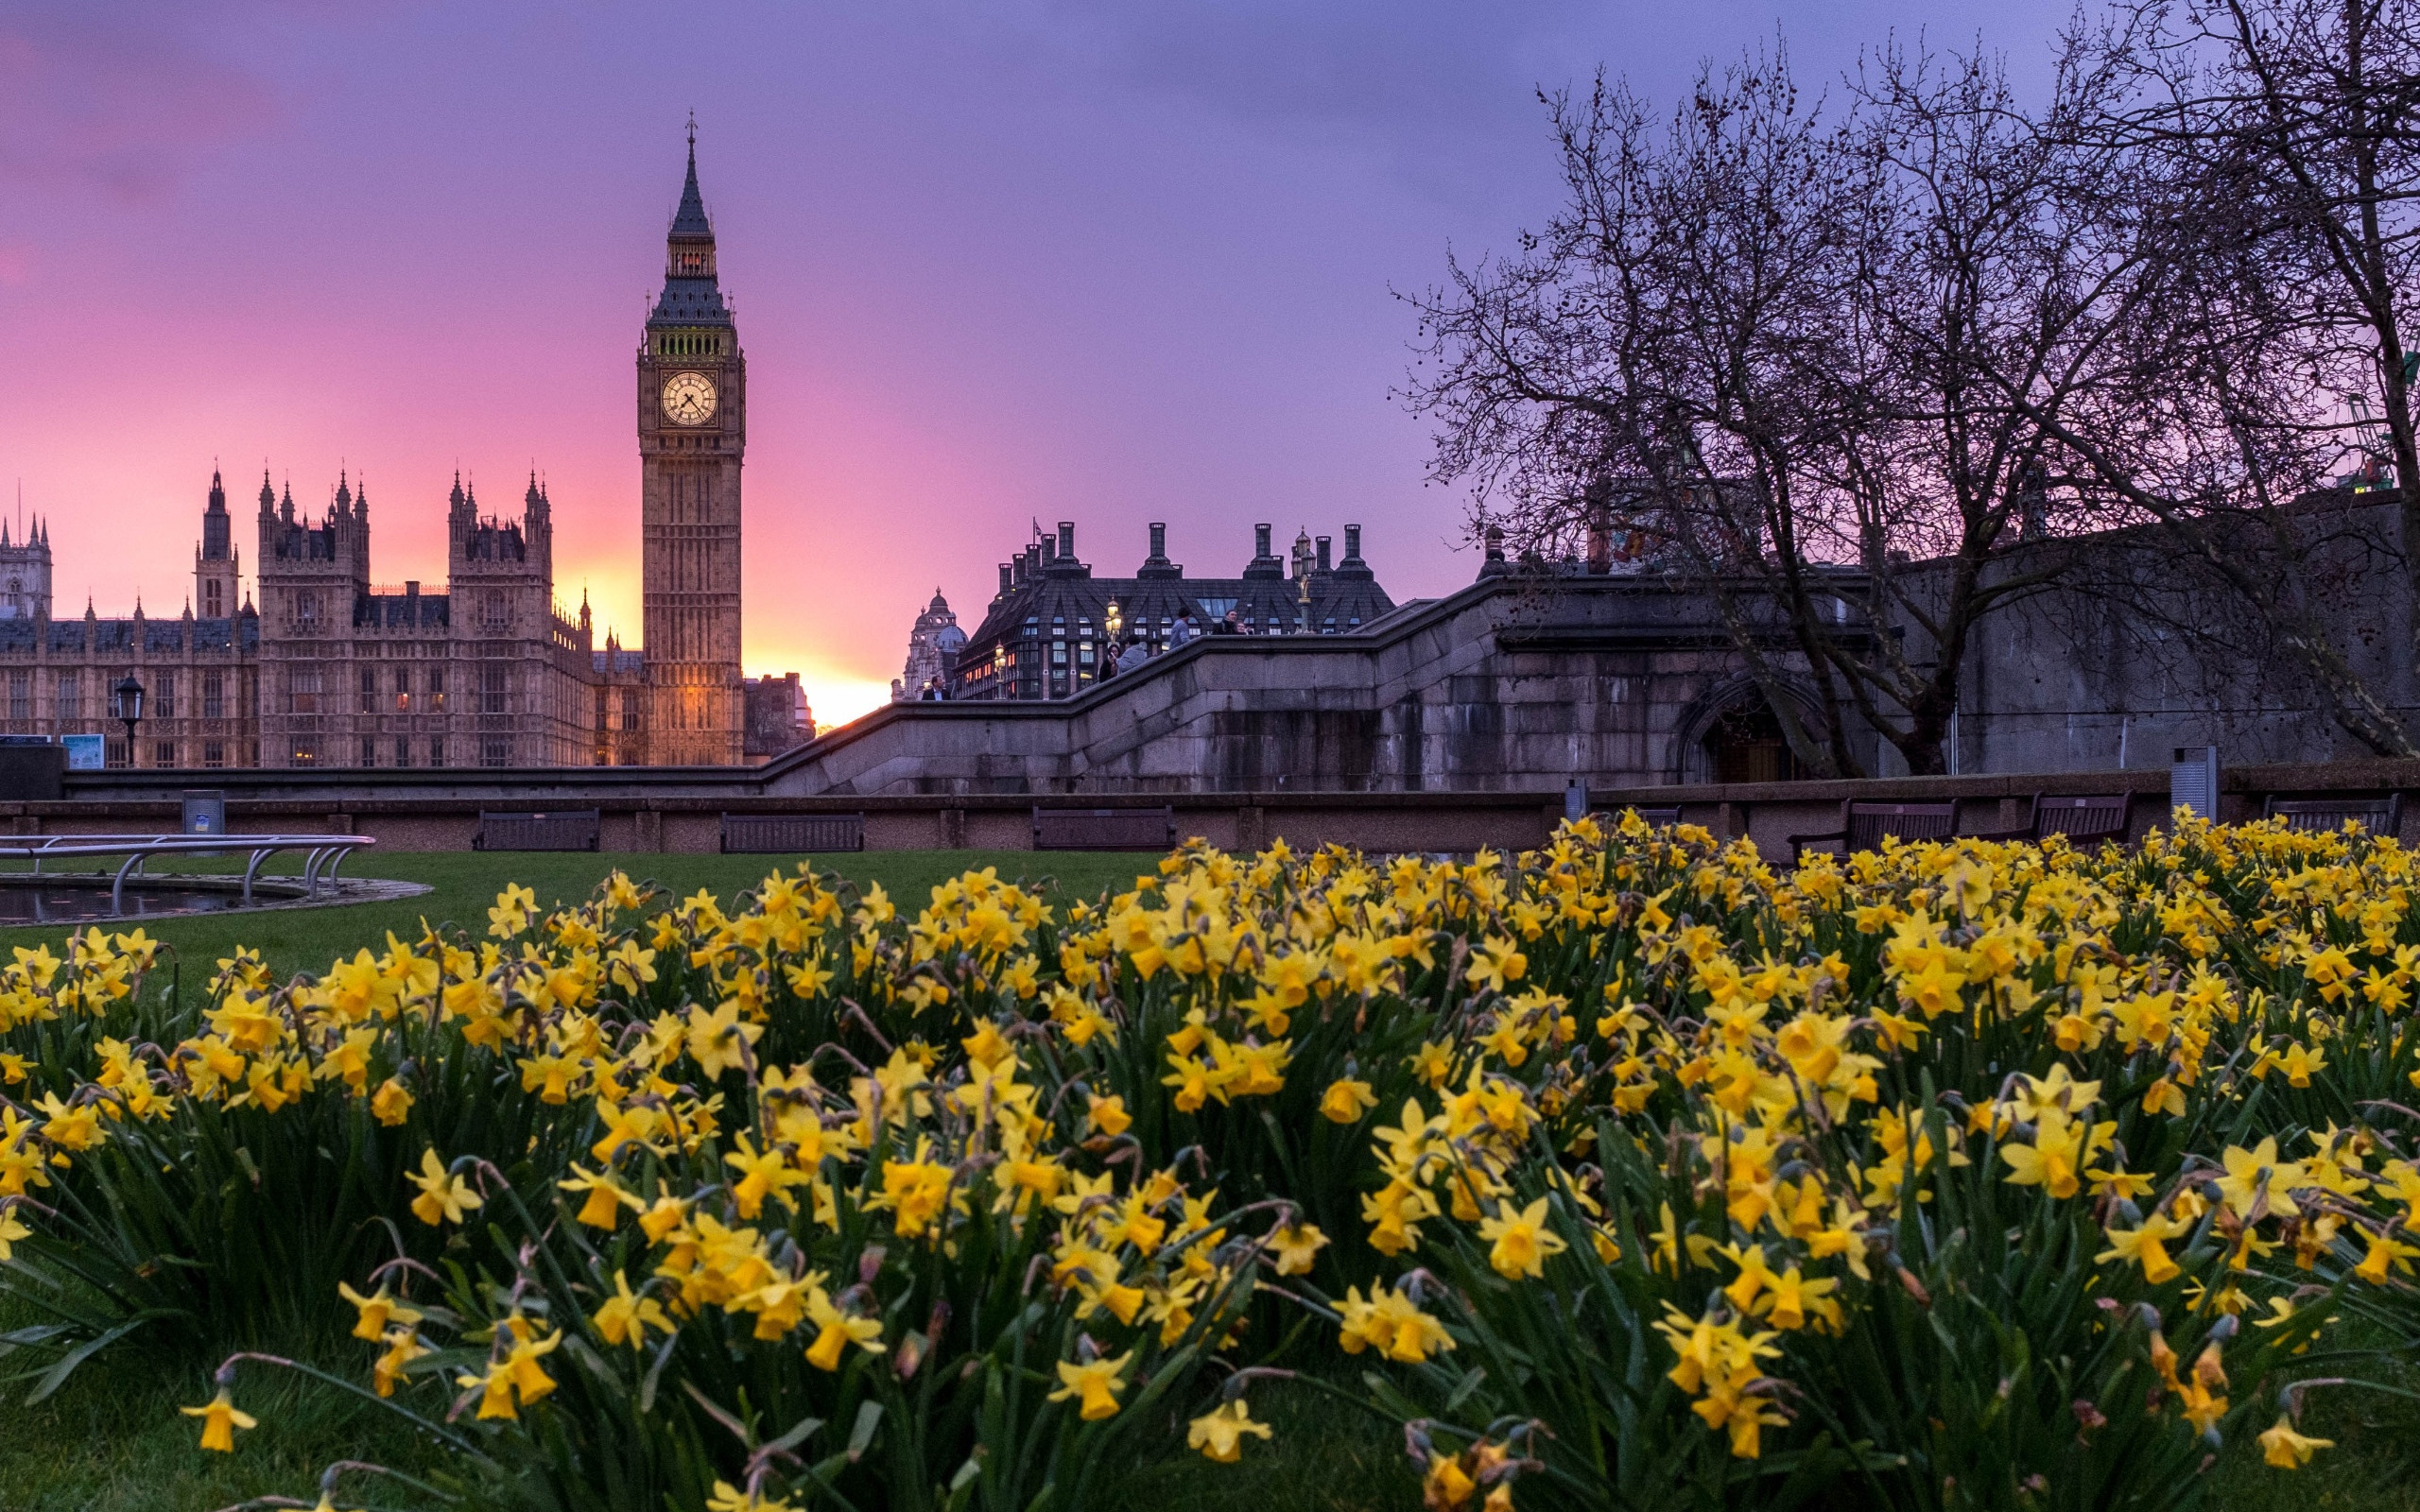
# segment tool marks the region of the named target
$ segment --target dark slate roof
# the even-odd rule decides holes
[[[147,654],[174,655],[187,648],[183,620],[136,620],[129,619],[95,619],[92,651],[129,651],[137,644],[136,625],[142,626],[141,645]],[[191,650],[224,651],[239,645],[246,651],[257,650],[260,637],[258,616],[247,615],[233,618],[198,619],[191,622]],[[0,653],[32,653],[43,643],[42,622],[31,619],[0,619]],[[54,654],[87,651],[84,619],[48,622],[47,649]]]
[[[643,651],[629,649],[593,651],[593,661],[596,671],[605,674],[639,674],[646,668]]]
[[[1300,633],[1306,616],[1309,633],[1346,633],[1392,610],[1392,602],[1374,581],[1313,573],[1307,615],[1301,601],[1301,581],[1289,579],[1107,578],[1048,576],[1026,580],[994,602],[977,630],[968,638],[968,647],[988,647],[994,641],[1020,636],[1026,620],[1035,620],[1044,638],[1048,638],[1054,620],[1064,620],[1071,632],[1080,617],[1104,625],[1109,602],[1117,602],[1128,637],[1149,620],[1155,630],[1160,620],[1190,614],[1198,630],[1206,632],[1233,610],[1256,632]]]
[[[450,595],[442,593],[372,593],[357,596],[354,607],[354,623],[356,627],[388,628],[444,627],[450,623]]]
[[[669,232],[670,237],[687,239],[696,238],[712,239],[712,226],[704,208],[698,180],[694,138],[688,147],[687,172],[682,198]]]
[[[648,325],[651,327],[731,326],[734,322],[714,278],[667,277],[661,296],[649,314]]]
[[[247,650],[255,649],[259,644],[258,620],[255,615],[229,619],[197,619],[194,624],[193,647],[196,651],[231,649],[236,644],[239,633],[242,647]]]

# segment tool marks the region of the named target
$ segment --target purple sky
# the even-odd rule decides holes
[[[52,520],[60,611],[182,609],[201,499],[216,458],[243,508],[265,463],[316,508],[346,466],[370,482],[379,581],[443,576],[442,496],[458,464],[491,508],[514,508],[533,463],[556,505],[558,593],[637,637],[632,352],[680,180],[682,121],[698,111],[701,177],[751,367],[746,629],[750,671],[801,670],[825,720],[860,713],[899,667],[908,621],[939,584],[971,627],[1029,519],[1079,521],[1079,552],[1104,572],[1131,570],[1150,519],[1169,521],[1171,555],[1205,576],[1240,567],[1255,520],[1332,534],[1362,522],[1366,554],[1398,598],[1448,592],[1476,565],[1458,546],[1466,499],[1422,484],[1427,438],[1394,401],[1414,323],[1395,297],[1545,218],[1558,187],[1534,87],[1582,83],[1599,63],[1668,102],[1696,64],[1787,32],[1803,81],[1820,87],[1893,28],[1960,45],[1981,34],[2034,79],[2064,6],[1643,4],[1416,0],[890,0],[890,4],[406,4],[392,0],[0,0],[0,301],[11,356],[0,369],[0,485]]]

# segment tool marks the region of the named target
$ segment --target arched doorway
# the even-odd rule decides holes
[[[1797,781],[1803,774],[1772,707],[1759,696],[1753,701],[1734,704],[1717,715],[1701,739],[1705,767],[1713,782],[1725,784]]]

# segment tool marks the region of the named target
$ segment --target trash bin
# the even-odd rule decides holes
[[[225,796],[223,790],[185,790],[182,794],[182,833],[201,835],[218,835],[226,833]]]

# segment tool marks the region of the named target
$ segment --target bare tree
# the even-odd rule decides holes
[[[2109,545],[2135,558],[2165,553],[2166,572],[2115,571],[2097,582],[2133,584],[2132,607],[2156,619],[2160,582],[2196,582],[2223,596],[2176,627],[2218,655],[2241,639],[2229,621],[2248,614],[2260,650],[2296,666],[2337,725],[2377,754],[2418,754],[2397,713],[2356,669],[2340,611],[2347,583],[2389,561],[2418,590],[2420,568],[2406,546],[2420,520],[2414,490],[2394,493],[2398,528],[2381,534],[2330,474],[2348,450],[2371,455],[2355,478],[2414,477],[2399,301],[2416,242],[2407,205],[2420,180],[2407,143],[2413,59],[2409,16],[2377,5],[2132,7],[2068,37],[2067,58],[2113,82],[2097,118],[2076,120],[2077,151],[2125,164],[2124,185],[2100,212],[2111,241],[2127,246],[2134,294],[2083,355],[2083,402],[2059,414],[2012,394],[2072,465],[2078,516],[2102,530],[2154,524]],[[2383,423],[2368,418],[2369,393],[2383,395]],[[2074,592],[2098,591],[2089,571],[2071,577]]]
[[[2072,354],[2135,290],[2095,215],[2111,180],[2072,126],[2102,110],[2109,72],[2066,68],[2046,119],[2027,117],[1989,60],[1881,55],[1833,121],[1801,103],[1782,55],[1706,75],[1663,132],[1622,89],[1550,100],[1564,166],[1567,204],[1514,260],[1465,269],[1420,301],[1427,348],[1410,399],[1439,424],[1435,475],[1476,484],[1487,522],[1545,555],[1618,524],[1644,535],[1675,582],[1706,593],[1798,752],[1817,770],[1861,776],[1852,722],[1880,731],[1913,772],[1940,772],[1962,665],[1987,617],[2051,580],[1998,560],[2012,538],[2042,529],[2043,415],[2062,413],[2084,367]],[[1813,685],[1819,729],[1805,729],[1781,685],[1795,672]]]

